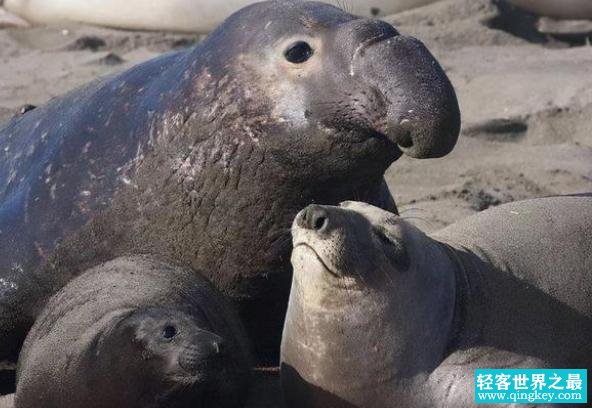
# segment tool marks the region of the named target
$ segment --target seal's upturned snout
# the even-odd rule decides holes
[[[308,205],[298,216],[296,222],[298,226],[302,228],[320,233],[324,232],[328,229],[329,225],[329,217],[328,213],[326,209],[318,205]]]

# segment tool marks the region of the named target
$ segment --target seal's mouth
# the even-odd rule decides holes
[[[308,244],[309,243],[302,242],[298,242],[300,243],[295,243],[293,251],[300,247],[307,248],[313,253],[316,258],[327,272],[337,278],[341,278],[342,276],[336,272],[330,267],[327,264],[318,253],[315,248]]]
[[[404,126],[406,122],[402,120],[397,127],[383,129],[383,137],[395,146],[400,152],[408,154],[413,147],[414,143],[413,142],[412,131],[408,129]]]
[[[405,153],[402,147],[395,141],[385,133],[384,133],[377,127],[368,127],[365,128],[353,130],[347,133],[340,133],[334,136],[333,139],[336,143],[345,143],[350,146],[355,146],[362,147],[371,144],[377,144],[384,147],[393,156],[393,160],[397,159]]]
[[[383,124],[372,124],[372,127],[367,127],[346,133],[340,133],[335,139],[340,142],[345,142],[351,145],[361,145],[378,141],[381,145],[386,146],[393,155],[395,159],[399,158],[402,154],[408,154],[413,147],[412,132],[401,127],[389,127]]]

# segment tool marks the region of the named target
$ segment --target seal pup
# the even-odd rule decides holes
[[[78,22],[124,29],[170,31],[205,33],[209,32],[235,11],[257,2],[253,0],[154,0],[147,3],[145,0],[130,0],[123,2],[116,0],[86,0],[82,2],[77,0],[6,0],[5,8],[35,24],[57,24],[67,22]],[[368,17],[384,16],[434,2],[438,0],[348,0],[343,2],[351,13]],[[327,1],[337,6],[341,0]]]
[[[17,370],[16,408],[53,407],[89,408],[200,407],[242,407],[249,381],[250,365],[249,349],[240,322],[218,292],[206,281],[192,271],[146,257],[135,256],[120,258],[94,268],[69,283],[50,300],[28,335],[19,358]]]
[[[311,205],[298,215],[293,226],[293,255],[294,276],[281,350],[281,381],[288,407],[448,407],[452,408],[473,406],[474,368],[592,368],[592,362],[592,209],[592,196],[567,196],[529,200],[503,205],[468,218],[429,236],[398,216],[367,204],[349,202],[337,207]]]
[[[395,206],[382,177],[385,171],[403,152],[417,158],[438,157],[451,151],[458,137],[460,118],[454,90],[438,63],[419,41],[400,35],[391,25],[375,20],[360,18],[321,2],[271,2],[258,3],[236,13],[201,43],[192,48],[156,58],[113,77],[102,80],[11,120],[0,132],[0,354],[16,355],[26,332],[48,298],[73,277],[98,264],[127,254],[148,254],[205,272],[216,287],[236,302],[259,355],[273,354],[277,359],[291,276],[289,229],[295,214],[313,201],[335,204],[348,199],[360,199],[394,211]]]

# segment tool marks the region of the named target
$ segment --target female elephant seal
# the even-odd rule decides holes
[[[454,90],[437,62],[419,41],[399,35],[393,27],[380,21],[359,18],[324,3],[272,1],[253,5],[236,13],[197,47],[157,58],[56,100],[9,122],[0,132],[0,354],[15,355],[25,333],[46,300],[73,277],[96,264],[127,254],[150,254],[207,272],[214,285],[240,304],[240,311],[258,351],[277,355],[290,284],[289,227],[298,210],[314,202],[334,204],[354,197],[394,211],[394,203],[383,181],[384,170],[404,152],[417,158],[443,156],[454,147],[459,131],[459,112]]]
[[[191,271],[145,257],[120,258],[97,267],[70,282],[50,300],[28,335],[19,358],[17,376],[16,408],[69,408],[222,407],[242,407],[249,376],[249,357],[246,339],[239,322],[214,288]]]
[[[469,218],[428,236],[396,215],[366,204],[345,202],[341,207],[310,206],[298,215],[293,227],[293,255],[294,277],[282,345],[282,383],[288,407],[366,407],[379,408],[406,407],[473,407],[474,368],[592,368],[592,223],[592,196],[536,199],[504,205]]]

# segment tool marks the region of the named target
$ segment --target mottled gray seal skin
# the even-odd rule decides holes
[[[15,408],[54,407],[88,408],[203,407],[240,407],[244,402],[249,381],[250,363],[248,343],[239,320],[216,290],[204,279],[190,270],[174,266],[146,257],[135,256],[116,259],[93,269],[73,280],[52,297],[27,336],[18,363]]]
[[[282,385],[288,407],[354,407],[358,408],[427,407],[474,407],[474,368],[592,368],[592,204],[592,196],[567,196],[531,200],[504,205],[468,218],[429,236],[396,215],[367,204],[348,202],[339,207],[311,205],[297,216],[293,228],[293,255],[294,277],[282,343]]]
[[[259,3],[239,11],[196,47],[157,58],[49,103],[9,122],[0,132],[0,355],[14,357],[25,334],[48,297],[75,276],[98,263],[128,254],[147,253],[207,272],[212,282],[240,305],[240,312],[260,354],[266,351],[277,354],[291,277],[289,228],[296,213],[311,202],[335,204],[348,199],[360,199],[393,211],[395,206],[382,177],[386,168],[403,153],[419,158],[443,156],[454,147],[459,131],[459,112],[454,90],[437,62],[419,41],[399,35],[393,27],[381,21],[359,18],[322,2],[272,2]]]

